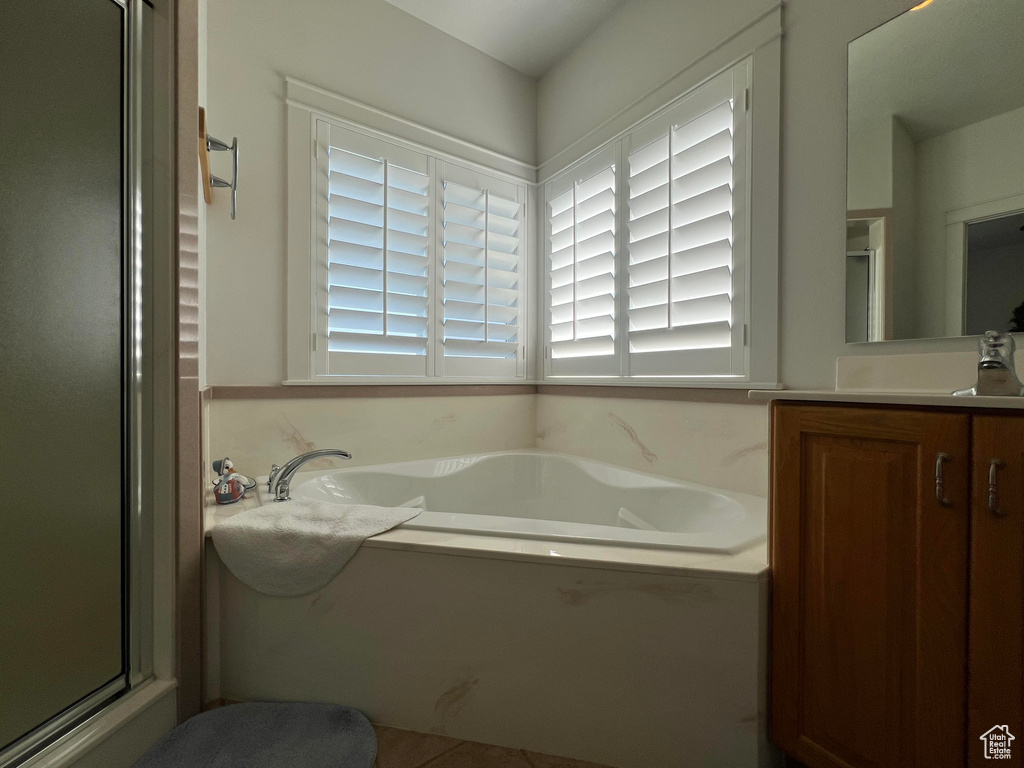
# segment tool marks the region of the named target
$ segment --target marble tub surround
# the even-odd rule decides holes
[[[536,448],[568,453],[636,470],[699,483],[742,493],[765,496],[768,488],[768,409],[756,403],[723,403],[605,397],[584,397],[541,394],[537,396]]]
[[[311,469],[364,465],[492,451],[534,447],[536,415],[535,394],[366,398],[317,398],[230,400],[212,399],[206,403],[206,423],[207,457],[230,456],[238,470],[250,476],[266,475],[274,463],[281,464],[298,454],[317,448],[341,448],[354,454],[350,461],[319,459],[305,466]]]
[[[255,592],[238,581],[209,553],[219,604],[226,607],[210,640],[217,643],[219,695],[232,700],[314,700],[342,702],[361,709],[374,723],[623,768],[676,768],[684,754],[690,764],[750,768],[769,764],[773,755],[764,735],[766,580],[763,573],[740,579],[714,574],[667,574],[568,563],[556,558],[536,562],[367,545],[347,565],[343,575],[315,593],[299,598],[275,598]]]
[[[537,394],[359,398],[213,399],[204,402],[204,436],[207,457],[230,456],[238,470],[250,476],[266,475],[273,463],[280,464],[297,454],[316,448],[338,447],[354,453],[351,461],[318,460],[311,469],[377,464],[525,448],[536,448],[567,453],[641,471],[753,495],[768,494],[768,410],[761,404],[741,401],[745,393],[737,392],[738,403],[625,397]]]

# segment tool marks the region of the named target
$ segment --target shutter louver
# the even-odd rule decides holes
[[[330,356],[340,353],[344,362],[331,366],[331,373],[422,373],[428,348],[429,284],[430,179],[428,173],[407,169],[384,158],[372,157],[332,146],[328,151],[327,302],[327,346]],[[352,355],[377,358],[363,364],[353,363]],[[422,362],[402,361],[401,357],[420,357]]]
[[[487,190],[473,188],[446,179],[443,194],[443,345],[445,358],[481,358],[497,360],[517,360],[520,342],[522,277],[521,272],[521,203]]]
[[[660,138],[628,154],[628,217],[629,223],[628,304],[629,348],[633,373],[649,373],[638,358],[651,353],[682,353],[700,350],[730,350],[733,344],[733,130],[733,102],[730,97],[695,118],[669,128]],[[660,370],[664,374],[680,371]]]
[[[615,164],[609,164],[585,179],[573,182],[571,187],[548,201],[549,338],[551,359],[555,361],[579,358],[611,357],[615,354],[616,320],[616,172]]]

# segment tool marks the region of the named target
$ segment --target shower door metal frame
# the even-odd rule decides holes
[[[143,430],[142,405],[148,388],[143,376],[142,292],[143,281],[142,222],[142,37],[144,0],[106,0],[122,8],[121,86],[122,120],[122,297],[121,301],[122,433],[122,673],[0,751],[0,768],[14,768],[98,714],[114,701],[153,676],[153,586],[153,566],[151,550],[152,525],[143,501]]]

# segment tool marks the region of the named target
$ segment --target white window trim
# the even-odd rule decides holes
[[[288,77],[286,81],[287,121],[287,188],[288,210],[286,344],[286,385],[340,385],[390,384],[417,385],[499,383],[522,384],[534,379],[531,340],[534,332],[535,234],[534,227],[536,167]],[[479,375],[447,376],[327,375],[317,372],[316,347],[316,225],[314,216],[317,175],[317,122],[325,122],[426,155],[442,162],[460,166],[525,188],[522,267],[524,271],[523,304],[520,317],[521,351],[516,377]],[[428,371],[436,370],[434,343],[428,350]],[[432,268],[432,286],[436,292],[439,270]],[[434,173],[435,189],[439,188],[439,175]],[[435,234],[434,245],[439,248],[440,236]],[[436,317],[432,330],[436,333]]]
[[[781,83],[781,7],[776,7],[687,69],[666,81],[539,166],[539,185],[543,191],[547,182],[603,149],[609,148],[645,121],[717,75],[748,59],[750,63],[750,112],[748,131],[747,237],[749,245],[746,273],[746,374],[736,376],[696,375],[635,377],[623,376],[547,375],[547,303],[546,244],[541,240],[537,249],[544,298],[538,299],[541,343],[537,345],[544,385],[589,385],[639,387],[778,389],[779,281],[779,218]],[[545,237],[546,226],[542,220],[538,227],[541,238]],[[545,200],[539,200],[543,217]],[[624,282],[619,287],[619,295],[623,296]],[[624,176],[618,175],[621,190]]]
[[[543,302],[544,348],[544,375],[546,380],[567,379],[576,382],[583,380],[673,383],[681,381],[699,381],[705,384],[720,381],[749,382],[748,308],[750,247],[751,165],[750,161],[751,137],[750,125],[751,61],[750,57],[736,63],[674,99],[557,174],[542,187],[545,222],[543,247],[540,251],[545,283]],[[741,194],[740,207],[744,213],[735,232],[733,268],[736,278],[733,284],[734,322],[731,347],[711,351],[716,358],[727,357],[729,372],[706,374],[684,373],[670,375],[633,373],[632,365],[649,362],[643,355],[634,360],[629,352],[628,267],[628,156],[631,144],[639,138],[641,145],[666,130],[667,120],[681,104],[696,98],[698,106],[707,99],[705,86],[712,85],[717,92],[722,87],[713,83],[723,76],[730,76],[735,109],[742,117],[737,123],[737,134],[742,160],[738,185]],[[548,203],[571,186],[577,177],[584,176],[611,163],[616,167],[616,289],[615,350],[612,356],[570,358],[564,361],[554,360],[549,313],[551,301],[548,236]],[[652,353],[693,360],[707,356],[700,349],[689,352]]]

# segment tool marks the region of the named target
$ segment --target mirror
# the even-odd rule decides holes
[[[850,43],[849,47],[846,290],[847,342],[976,335],[988,330],[1024,331],[1024,29],[1024,3],[1019,0],[928,0]]]

